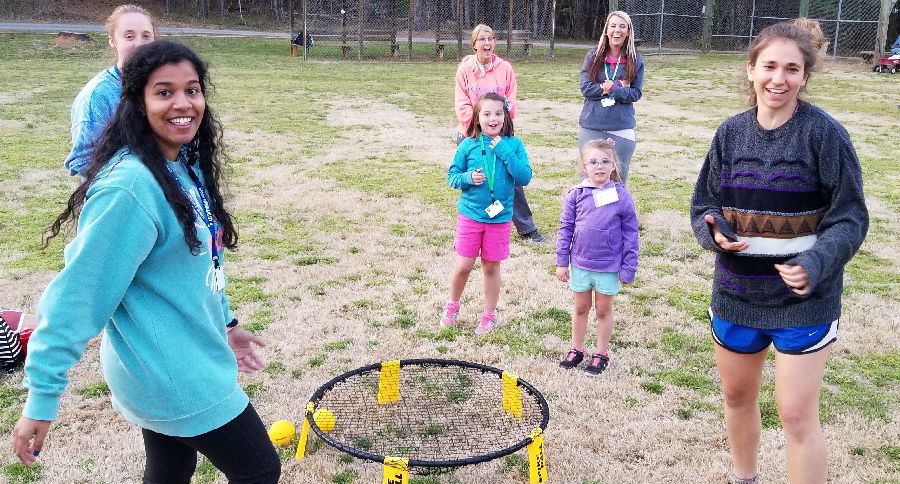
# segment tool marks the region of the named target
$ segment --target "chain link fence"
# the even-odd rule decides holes
[[[712,5],[709,44],[709,49],[721,51],[743,51],[762,29],[777,22],[789,21],[801,16],[818,20],[830,44],[827,53],[832,56],[854,57],[865,51],[871,51],[876,43],[880,5],[880,0],[807,0],[807,12],[802,12],[801,1],[753,0],[715,0],[710,2],[693,0],[620,0],[619,7],[630,14],[634,22],[635,38],[642,44],[641,48],[646,51],[702,50],[704,46],[703,25],[706,18],[708,5]]]
[[[408,0],[294,0],[291,30],[294,34],[295,54],[301,53],[307,43],[306,56],[315,58],[383,59],[392,58],[407,60],[432,58],[456,60],[471,53],[471,33],[474,26],[482,23],[492,26],[497,36],[496,52],[505,57],[536,57],[550,55],[553,32],[553,0]],[[296,35],[305,31],[310,36]]]
[[[389,58],[406,60],[445,59],[454,61],[471,52],[470,33],[475,25],[482,23],[492,26],[497,34],[497,52],[502,56],[519,58],[551,56],[554,50],[554,25],[559,14],[565,19],[571,2],[559,8],[556,0],[294,0],[290,5],[292,33],[307,32],[312,42],[306,42],[303,36],[296,37],[295,53],[303,52],[303,44],[309,44],[305,55],[316,58],[378,59]],[[805,16],[819,21],[830,44],[827,53],[832,56],[853,57],[872,50],[876,41],[881,0],[617,0],[616,7],[629,13],[633,19],[635,38],[644,52],[715,51],[743,51],[762,29],[775,23]],[[590,13],[601,26],[609,7],[607,1],[597,0]]]

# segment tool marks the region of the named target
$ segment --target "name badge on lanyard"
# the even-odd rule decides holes
[[[617,56],[615,66],[611,76],[608,69],[608,62],[604,62],[604,73],[606,80],[611,81],[615,83],[618,70],[620,66],[621,62],[621,56]],[[601,106],[605,108],[611,107],[616,104],[615,99],[610,96],[602,99],[601,100]]]
[[[495,199],[493,190],[496,171],[496,153],[492,153],[492,162],[490,171],[487,170],[487,159],[484,141],[484,135],[480,135],[480,139],[482,154],[482,161],[484,168],[485,176],[487,180],[492,202],[489,206],[484,209],[489,218],[493,218],[499,214],[505,208],[500,201]]]
[[[209,200],[203,185],[190,167],[180,161],[178,162],[183,164],[188,174],[196,188],[200,206],[198,207],[193,198],[182,184],[177,175],[167,161],[166,166],[170,174],[208,230],[211,238],[210,246],[210,250],[213,267],[213,283],[215,292],[220,292],[224,289],[226,282],[224,272],[220,262],[217,244],[217,233],[215,220],[212,214]]]

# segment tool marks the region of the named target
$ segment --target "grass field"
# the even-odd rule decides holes
[[[641,256],[637,281],[616,298],[611,368],[598,380],[558,369],[557,361],[568,347],[570,292],[553,277],[553,249],[514,241],[511,258],[503,264],[500,330],[484,339],[472,334],[481,306],[481,273],[474,272],[463,298],[462,329],[437,331],[453,258],[452,243],[456,193],[446,186],[446,171],[453,154],[452,80],[456,63],[342,62],[289,58],[285,41],[183,38],[210,62],[215,89],[208,99],[224,123],[231,160],[228,189],[241,234],[241,250],[228,255],[229,293],[240,320],[267,339],[267,371],[240,377],[264,421],[301,420],[305,402],[314,389],[338,373],[379,360],[434,356],[473,360],[512,371],[545,392],[552,416],[545,440],[552,483],[724,482],[729,468],[721,401],[706,316],[713,258],[696,245],[688,224],[689,199],[696,174],[718,123],[744,108],[736,88],[743,60],[732,56],[648,56],[644,97],[638,104],[638,147],[629,177],[641,221]],[[900,171],[897,164],[897,77],[873,74],[864,64],[830,64],[810,82],[808,97],[848,127],[862,162],[872,223],[867,241],[848,267],[841,332],[826,372],[821,408],[833,482],[900,482],[900,257],[895,248],[900,229]],[[69,105],[87,79],[111,63],[103,37],[88,45],[53,46],[49,36],[0,35],[0,305],[33,309],[43,289],[62,264],[63,240],[38,250],[40,236],[76,183],[60,166],[69,148]],[[0,482],[140,482],[143,452],[140,431],[113,412],[99,368],[97,339],[71,374],[71,385],[37,468],[25,470],[8,450],[0,453]],[[576,82],[583,52],[561,52],[555,60],[516,61],[521,100],[516,126],[529,151],[536,178],[526,191],[539,228],[554,235],[563,193],[574,181],[580,93]],[[284,450],[283,483],[380,483],[381,467],[347,458],[328,446],[313,443],[308,460],[296,461]],[[761,408],[764,424],[760,469],[765,482],[784,481],[784,440],[775,409],[771,365],[767,365]],[[526,454],[522,453],[445,475],[414,478],[417,483],[527,482]],[[7,438],[25,400],[20,372],[0,377],[0,434]],[[225,482],[209,463],[201,460],[195,483]]]

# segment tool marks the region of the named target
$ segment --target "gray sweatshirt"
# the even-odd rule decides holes
[[[797,111],[783,126],[767,131],[757,123],[755,108],[729,118],[718,128],[696,184],[691,207],[692,228],[701,246],[717,252],[712,291],[712,311],[718,317],[730,322],[757,328],[786,328],[830,323],[840,317],[843,268],[863,242],[868,226],[868,215],[863,193],[861,167],[847,131],[823,110],[801,101]],[[796,295],[782,280],[774,265],[780,263],[801,265],[808,274],[812,293],[803,297]],[[741,252],[724,251],[714,242],[710,228],[704,218],[708,213],[714,216],[722,233],[731,240],[747,240],[751,247]]]

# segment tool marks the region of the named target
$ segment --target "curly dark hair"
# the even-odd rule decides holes
[[[144,113],[144,89],[151,75],[163,65],[189,61],[197,72],[202,92],[206,96],[210,85],[207,66],[193,51],[184,45],[168,41],[157,41],[137,48],[125,64],[123,70],[122,97],[115,113],[101,135],[92,154],[89,168],[81,173],[85,179],[69,198],[65,208],[49,228],[44,240],[45,247],[50,239],[58,235],[62,227],[69,222],[76,223],[85,201],[88,189],[101,170],[121,148],[126,147],[140,159],[157,181],[183,229],[185,241],[192,253],[198,253],[201,244],[196,232],[194,211],[191,203],[168,172],[165,165],[166,161]],[[220,182],[226,158],[222,150],[222,127],[207,103],[197,134],[187,146],[188,162],[202,171],[213,214],[222,229],[223,244],[231,250],[237,247],[238,235],[231,216],[224,206]]]

